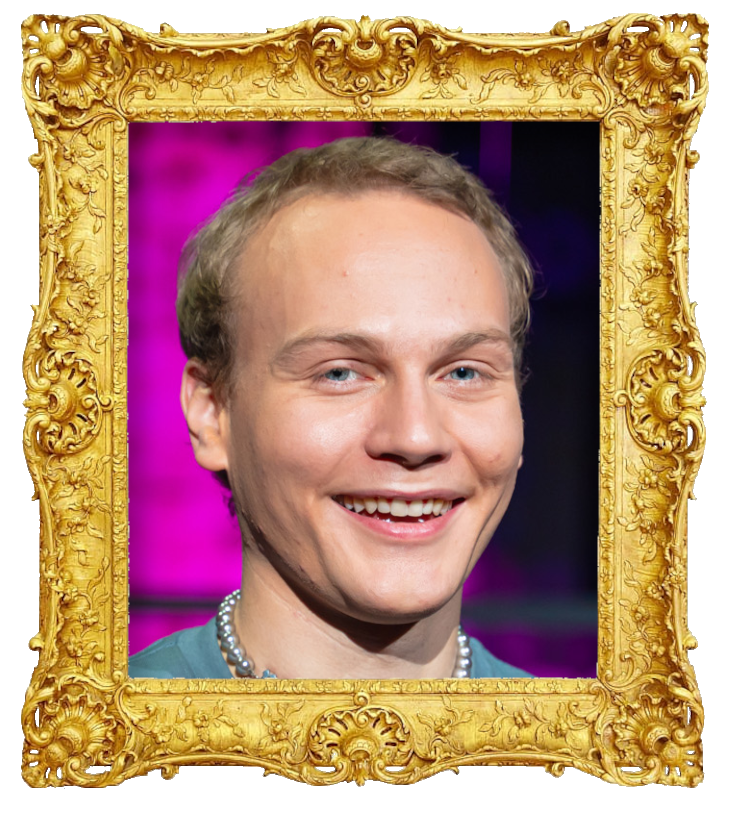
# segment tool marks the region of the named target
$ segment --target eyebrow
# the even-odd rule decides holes
[[[333,333],[329,332],[312,332],[300,336],[288,342],[276,353],[271,362],[271,366],[284,367],[289,365],[305,350],[315,345],[326,344],[337,344],[361,351],[379,354],[382,350],[383,344],[374,338],[367,335],[348,332]],[[477,345],[487,343],[504,345],[513,352],[513,341],[508,333],[500,329],[493,328],[481,331],[468,332],[455,336],[448,342],[441,344],[444,355],[454,355],[459,354]]]
[[[494,328],[478,332],[468,332],[455,337],[445,348],[446,353],[453,354],[459,354],[477,345],[486,343],[499,344],[504,345],[513,352],[514,345],[511,336],[503,330]]]

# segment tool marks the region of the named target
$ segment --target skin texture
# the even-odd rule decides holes
[[[510,500],[521,459],[523,428],[509,336],[509,314],[503,275],[495,255],[478,227],[463,217],[403,193],[379,190],[354,197],[309,194],[279,211],[249,242],[237,271],[235,362],[228,401],[219,401],[192,360],[185,369],[182,397],[196,458],[207,470],[228,470],[245,546],[245,568],[237,624],[240,638],[260,669],[268,667],[282,677],[448,677],[454,664],[462,585],[496,528]],[[380,495],[462,498],[448,515],[430,524],[364,522],[333,500],[336,495]]]

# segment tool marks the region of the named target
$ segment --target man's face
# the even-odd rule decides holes
[[[282,209],[249,242],[238,272],[236,345],[232,393],[222,418],[227,467],[247,546],[269,564],[275,577],[323,608],[369,622],[404,623],[420,619],[459,599],[462,585],[495,530],[509,502],[520,462],[523,431],[509,332],[507,296],[500,265],[480,229],[462,217],[403,193],[383,191],[352,198],[311,194]],[[247,528],[260,530],[256,542]]]

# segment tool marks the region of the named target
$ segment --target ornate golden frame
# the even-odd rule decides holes
[[[539,764],[557,776],[569,765],[620,784],[662,783],[695,786],[701,779],[702,705],[687,650],[697,646],[686,623],[686,513],[704,444],[701,386],[705,360],[687,291],[687,173],[699,157],[689,146],[706,98],[707,23],[697,15],[658,17],[634,14],[572,33],[564,21],[542,35],[467,35],[412,18],[374,21],[319,18],[261,35],[181,35],[165,24],[157,36],[104,16],[31,16],[22,25],[25,100],[39,149],[30,161],[40,172],[40,294],[24,358],[28,414],[24,443],[41,513],[40,630],[30,644],[40,654],[23,709],[23,776],[29,785],[105,786],[156,769],[171,778],[184,763],[252,765],[315,785],[372,779],[404,784],[466,764]],[[598,679],[374,681],[132,680],[127,677],[127,122],[286,119],[595,120],[601,126],[601,335]]]

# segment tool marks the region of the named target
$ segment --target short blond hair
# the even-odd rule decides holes
[[[508,218],[479,179],[451,157],[441,155],[430,148],[411,145],[388,138],[343,138],[312,149],[302,148],[290,152],[256,174],[246,178],[210,220],[189,239],[181,255],[177,307],[181,343],[187,357],[200,360],[211,385],[219,391],[228,390],[232,363],[231,284],[235,262],[241,257],[249,238],[281,208],[307,194],[338,194],[352,197],[373,190],[399,190],[468,218],[481,229],[501,264],[507,290],[511,331],[518,382],[524,342],[530,319],[529,299],[533,288],[533,269]]]

